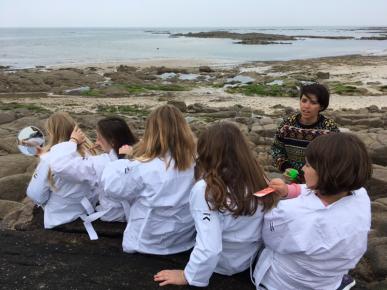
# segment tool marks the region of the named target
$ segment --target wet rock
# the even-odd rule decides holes
[[[28,185],[31,178],[31,174],[27,173],[22,173],[24,174],[17,174],[0,178],[0,199],[15,201],[20,201],[24,199],[26,195],[26,190]]]
[[[187,106],[185,102],[184,101],[170,100],[166,103],[172,105],[176,107],[182,112],[186,112],[187,110]]]
[[[0,156],[0,162],[3,166],[0,167],[0,178],[7,176],[12,175],[23,173],[25,173],[28,167],[33,163],[35,163],[36,158],[19,154],[9,154],[5,156]]]

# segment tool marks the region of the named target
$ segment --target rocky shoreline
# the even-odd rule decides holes
[[[229,68],[199,67],[151,67],[141,68],[122,65],[108,70],[95,67],[83,69],[76,68],[54,69],[41,68],[15,71],[4,69],[0,71],[0,164],[0,226],[1,244],[0,281],[3,289],[82,289],[86,288],[101,289],[125,287],[129,289],[160,289],[152,280],[152,275],[161,268],[181,266],[187,261],[188,255],[157,257],[142,255],[126,255],[121,252],[121,226],[98,224],[102,237],[98,242],[90,242],[77,222],[55,231],[45,231],[41,229],[42,215],[25,196],[25,190],[36,164],[36,159],[19,154],[15,141],[18,131],[28,125],[44,128],[44,122],[53,111],[64,110],[69,111],[93,139],[96,122],[107,115],[117,114],[125,118],[139,137],[143,132],[145,119],[151,110],[159,104],[169,103],[178,107],[185,115],[195,134],[199,134],[207,126],[214,122],[224,120],[235,123],[247,137],[251,148],[269,175],[273,177],[280,175],[272,165],[269,151],[278,124],[284,116],[294,112],[298,105],[295,87],[305,81],[317,81],[327,83],[333,94],[331,108],[325,114],[334,119],[343,130],[353,132],[365,142],[373,162],[374,172],[368,188],[372,202],[372,230],[369,236],[368,252],[351,274],[358,280],[355,289],[387,289],[387,93],[383,90],[387,83],[387,57],[349,56],[345,57],[283,62],[259,62]],[[207,289],[254,289],[247,276],[226,278],[216,275]]]

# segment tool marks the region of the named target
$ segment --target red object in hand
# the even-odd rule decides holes
[[[276,191],[272,188],[268,187],[266,188],[265,188],[253,194],[258,197],[262,197],[272,193]]]

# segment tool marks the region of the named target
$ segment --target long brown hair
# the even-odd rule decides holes
[[[45,152],[50,151],[51,147],[59,143],[64,142],[69,140],[72,132],[77,124],[73,118],[66,112],[56,112],[51,115],[46,121],[45,128],[48,134],[48,142],[44,149]],[[92,143],[88,138],[82,145],[78,145],[77,150],[81,156],[85,156],[86,153],[94,155],[95,153],[91,148],[93,147]],[[54,182],[50,169],[48,176],[50,185],[53,190],[55,190]]]
[[[269,210],[275,205],[278,200],[277,196],[273,194],[268,195],[262,198],[255,197],[253,193],[267,187],[264,171],[255,159],[251,151],[245,138],[237,126],[231,123],[223,122],[219,122],[206,129],[199,138],[198,143],[198,156],[195,169],[195,180],[204,179],[207,184],[205,196],[208,205],[211,210],[217,210],[222,212],[226,210],[230,212],[235,216],[248,215],[253,215],[256,211],[259,203],[263,205],[263,211]]]
[[[195,144],[193,134],[182,113],[175,107],[171,105],[164,105],[157,108],[151,113],[146,122],[144,135],[142,140],[135,145],[133,149],[133,156],[138,160],[145,162],[158,157],[162,158],[166,158],[168,153],[170,154],[175,163],[174,167],[180,171],[186,170],[193,165],[195,154]],[[168,167],[171,160],[169,160],[167,166]]]

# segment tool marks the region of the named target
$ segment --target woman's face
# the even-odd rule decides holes
[[[308,188],[312,189],[316,188],[318,181],[318,175],[314,168],[307,162],[306,162],[302,169],[304,173],[304,176],[306,184]]]
[[[316,96],[314,95],[309,95],[309,97],[302,95],[301,99],[300,100],[300,108],[302,120],[311,121],[317,120],[318,115],[321,109],[321,107]]]
[[[95,143],[100,146],[105,153],[107,153],[111,151],[112,147],[102,135],[97,131],[97,138]]]

